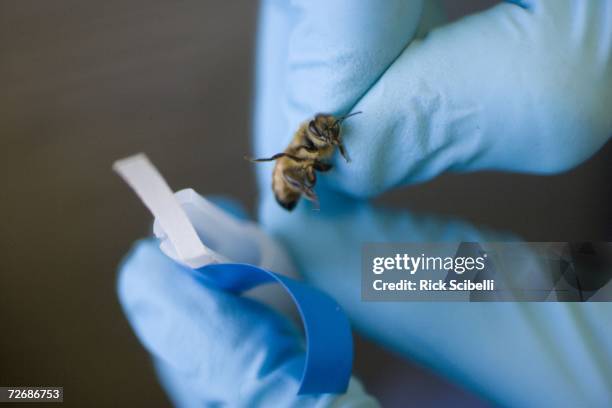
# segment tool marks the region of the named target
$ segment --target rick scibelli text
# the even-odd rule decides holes
[[[381,291],[495,291],[495,283],[493,279],[476,282],[469,280],[453,280],[447,281],[441,280],[422,279],[417,282],[404,279],[393,282],[385,282],[382,280],[375,280],[373,283],[374,290]]]

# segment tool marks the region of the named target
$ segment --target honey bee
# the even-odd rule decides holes
[[[332,115],[319,113],[312,119],[301,124],[289,145],[284,152],[276,154],[269,158],[247,159],[254,162],[276,161],[272,179],[272,189],[279,205],[289,211],[294,209],[302,195],[318,208],[318,198],[314,190],[317,178],[316,172],[326,172],[332,170],[332,164],[328,163],[336,148],[347,162],[351,161],[342,142],[341,133],[341,125],[344,120],[362,112],[355,112],[338,118]]]

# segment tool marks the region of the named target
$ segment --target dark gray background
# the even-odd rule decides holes
[[[205,194],[222,193],[240,200],[252,210],[256,195],[251,165],[241,158],[249,149],[249,122],[252,94],[252,66],[257,8],[255,1],[160,1],[0,0],[0,300],[0,385],[57,385],[65,387],[65,406],[163,406],[169,404],[153,375],[147,355],[132,333],[118,305],[115,292],[116,266],[134,239],[147,234],[151,218],[127,187],[109,170],[113,160],[144,149],[176,189],[190,186]],[[607,176],[611,173],[611,146],[571,173],[552,177],[535,177],[492,173],[442,177],[434,182],[388,194],[384,200],[395,205],[459,216],[494,227],[511,229],[530,240],[549,241],[610,239],[612,192]],[[460,405],[477,405],[485,403],[421,367],[399,362],[396,358],[359,339],[357,346],[356,372],[387,406],[403,406],[408,402],[434,405],[452,401]],[[487,5],[492,1],[448,2],[447,7],[451,18]]]

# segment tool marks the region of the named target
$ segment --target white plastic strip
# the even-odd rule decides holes
[[[193,226],[168,185],[161,175],[145,155],[141,153],[115,162],[112,167],[131,187],[151,212],[159,223],[173,246],[180,261],[193,268],[198,268],[215,261],[214,256],[208,248],[203,245]]]

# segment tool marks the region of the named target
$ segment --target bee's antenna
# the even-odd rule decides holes
[[[356,111],[358,112],[354,112],[341,117],[336,120],[332,126],[334,126],[339,123],[352,116],[354,116],[362,113],[362,111]]]

